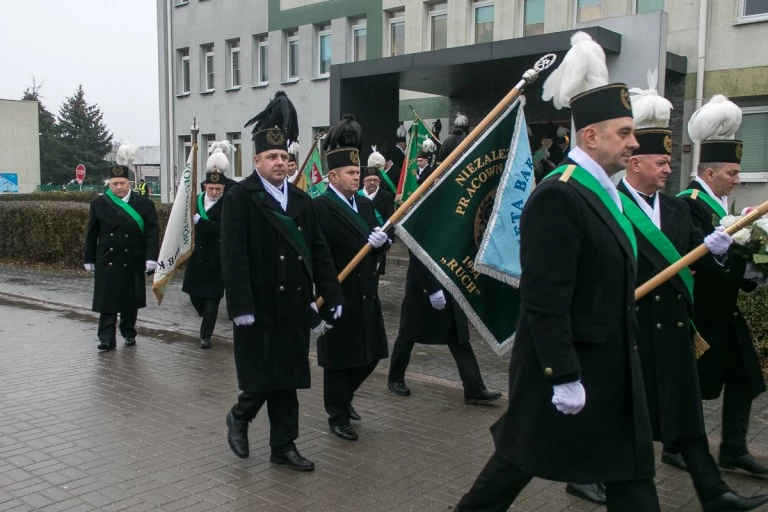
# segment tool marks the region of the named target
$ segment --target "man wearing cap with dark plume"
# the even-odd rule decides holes
[[[320,230],[314,205],[308,195],[286,181],[288,155],[286,143],[299,137],[296,110],[283,91],[279,91],[265,109],[245,125],[255,124],[253,138],[255,147],[254,172],[228,192],[224,202],[221,227],[222,269],[228,312],[234,323],[234,352],[240,395],[226,418],[229,446],[239,458],[249,457],[248,425],[266,402],[269,414],[271,461],[299,471],[313,471],[314,464],[299,454],[294,443],[298,436],[299,405],[296,390],[310,388],[309,346],[313,284],[330,306],[329,323],[342,315],[342,293],[328,248]]]
[[[327,159],[329,186],[326,192],[315,200],[319,224],[328,243],[337,273],[340,273],[367,242],[373,249],[341,284],[344,296],[344,316],[318,338],[317,345],[318,364],[324,369],[323,395],[331,433],[343,439],[353,441],[359,437],[349,419],[360,419],[352,406],[354,394],[380,361],[389,355],[381,304],[378,294],[377,254],[384,253],[390,246],[387,234],[380,229],[372,201],[358,194],[360,171],[360,148],[362,141],[362,130],[352,115],[346,115],[330,129],[324,144]]]
[[[391,164],[387,171],[388,176],[393,184],[397,185],[399,182],[400,176],[405,158],[407,131],[402,123],[400,124],[396,131],[395,146],[391,148],[387,154],[388,160]]]
[[[768,468],[749,453],[746,440],[747,436],[752,400],[767,389],[748,326],[737,305],[739,290],[752,291],[762,279],[762,275],[731,250],[723,268],[696,272],[694,279],[694,322],[699,332],[711,347],[698,361],[699,383],[703,400],[713,400],[723,394],[722,415],[722,439],[719,451],[719,466],[731,470],[739,469],[755,475],[768,475]],[[689,205],[693,223],[706,234],[713,233],[728,210],[728,196],[739,181],[742,142],[733,138],[741,123],[740,108],[721,95],[716,95],[709,102],[694,113],[688,125],[689,134],[694,142],[701,142],[700,162],[696,176],[687,189],[679,194]],[[679,446],[665,445],[665,454],[669,462],[674,463]]]
[[[635,274],[637,263],[635,235],[622,213],[620,197],[609,176],[625,169],[637,144],[628,90],[623,83],[609,84],[604,52],[586,33],[578,32],[571,38],[572,49],[544,84],[544,99],[554,98],[555,107],[571,106],[577,141],[563,165],[540,183],[530,195],[521,217],[521,314],[510,359],[509,409],[491,428],[496,449],[472,487],[456,507],[460,511],[505,511],[534,476],[550,480],[585,483],[605,482],[608,512],[658,512],[660,508],[653,479],[655,467],[651,432],[636,341],[638,327],[634,309]]]
[[[681,460],[690,470],[694,485],[705,512],[728,510],[752,510],[768,502],[768,496],[742,497],[732,491],[722,479],[720,471],[709,452],[696,367],[696,355],[706,348],[691,321],[694,309],[692,276],[690,270],[686,269],[637,302],[636,309],[639,324],[638,345],[654,440],[675,443],[682,454]],[[648,90],[632,89],[632,104],[639,148],[634,150],[625,176],[618,185],[625,215],[632,223],[638,242],[638,268],[636,284],[640,286],[685,254],[704,242],[712,254],[721,261],[732,243],[732,238],[724,232],[714,231],[705,238],[691,220],[688,204],[681,199],[661,194],[669,175],[672,156],[672,132],[667,128],[672,105],[656,92],[656,73],[650,73]],[[693,266],[696,273],[722,271],[722,266],[708,254]]]
[[[191,303],[202,320],[200,330],[200,349],[207,349],[211,348],[211,338],[216,322],[220,301],[224,293],[221,270],[220,245],[220,231],[223,201],[222,197],[226,189],[224,183],[225,173],[229,166],[228,159],[221,148],[216,148],[208,158],[206,178],[202,183],[203,191],[197,198],[193,220],[195,225],[194,250],[185,269],[182,291],[189,294]]]
[[[471,346],[468,321],[464,313],[425,265],[409,250],[409,264],[406,277],[405,292],[401,308],[400,323],[397,338],[393,348],[388,377],[388,389],[399,396],[410,396],[411,391],[405,382],[405,375],[415,343],[447,345],[456,363],[464,390],[465,403],[475,405],[489,404],[501,398],[501,393],[497,391],[489,391],[485,386],[476,357]],[[464,135],[462,129],[456,129],[453,134],[444,140],[440,150],[439,161],[445,158],[463,141]],[[419,174],[418,183],[422,184],[434,170],[429,166],[426,171]]]
[[[125,346],[135,346],[137,333],[135,327],[138,310],[146,306],[146,291],[145,276],[155,272],[158,253],[158,220],[154,203],[149,199],[131,191],[130,168],[135,152],[135,147],[124,145],[119,148],[116,156],[117,164],[110,169],[107,192],[91,201],[84,250],[84,265],[87,270],[95,272],[92,310],[100,313],[98,331],[98,350],[107,351],[116,348],[116,333],[117,315],[120,314],[119,330],[125,341]]]

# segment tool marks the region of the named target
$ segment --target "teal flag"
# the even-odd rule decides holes
[[[499,355],[511,348],[519,314],[520,292],[513,286],[478,272],[474,267],[477,253],[492,212],[497,189],[506,166],[517,124],[516,120],[523,110],[518,99],[496,119],[433,185],[396,226],[397,234],[409,248],[430,270],[450,294],[484,338]],[[526,130],[524,123],[521,129]]]

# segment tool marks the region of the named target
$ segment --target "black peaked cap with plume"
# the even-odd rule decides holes
[[[252,132],[257,154],[270,149],[279,149],[286,150],[288,142],[297,141],[299,133],[299,129],[296,109],[283,90],[278,91],[263,111],[258,114],[247,122],[244,127],[254,125]]]
[[[353,115],[345,114],[341,120],[331,127],[328,134],[325,138],[323,147],[326,152],[329,171],[340,167],[360,165],[360,158],[359,154],[362,147],[363,134],[362,129]]]

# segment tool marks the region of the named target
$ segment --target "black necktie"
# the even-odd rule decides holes
[[[654,194],[650,196],[638,192],[638,193],[645,201],[652,209],[654,207],[655,195],[656,194]]]
[[[349,198],[348,201],[350,205],[350,207],[354,208],[354,198]]]

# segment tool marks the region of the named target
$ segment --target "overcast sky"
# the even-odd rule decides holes
[[[0,17],[0,99],[20,99],[25,89],[32,84],[33,78],[42,85],[41,92],[44,106],[56,116],[64,99],[73,95],[79,84],[83,85],[87,103],[98,105],[103,113],[106,126],[118,142],[128,141],[136,145],[159,145],[159,116],[156,0],[4,0]]]

